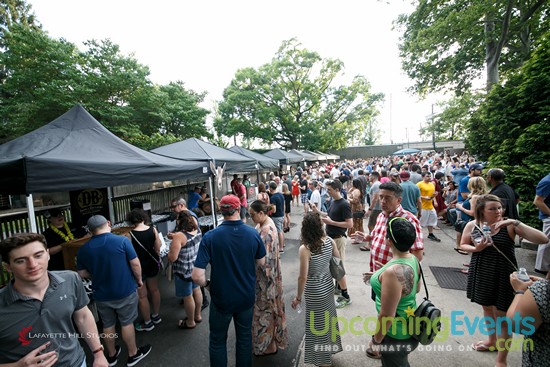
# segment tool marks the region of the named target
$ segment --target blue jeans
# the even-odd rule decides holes
[[[248,367],[252,366],[252,331],[253,307],[238,313],[229,314],[220,312],[216,307],[215,303],[211,301],[209,313],[209,326],[210,330],[209,343],[210,366],[217,367],[223,367],[227,366],[227,339],[228,329],[232,319],[233,320],[235,329],[236,339],[236,367]]]

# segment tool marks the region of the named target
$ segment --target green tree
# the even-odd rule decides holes
[[[144,89],[145,93],[136,96],[132,103],[136,109],[136,115],[134,120],[141,127],[141,131],[147,134],[158,132],[165,134],[171,134],[180,140],[182,140],[193,137],[210,137],[210,133],[206,128],[206,117],[209,113],[209,111],[199,106],[204,100],[206,93],[197,93],[191,90],[186,90],[182,81],[172,82],[166,85],[156,85],[152,88]]]
[[[206,95],[185,89],[181,81],[158,86],[148,81],[149,69],[137,61],[134,57],[121,54],[119,47],[108,40],[87,42],[85,51],[79,51],[75,45],[62,39],[52,39],[45,32],[14,24],[6,34],[6,48],[0,55],[0,63],[6,71],[6,78],[0,85],[0,142],[9,140],[33,130],[56,118],[78,103],[82,104],[91,114],[115,134],[144,148],[155,147],[192,136],[210,137],[204,120],[209,111],[199,106]]]
[[[37,30],[41,28],[35,17],[34,13],[31,12],[31,6],[27,4],[24,0],[3,0],[0,4],[0,49],[4,49],[5,45],[4,39],[5,39],[7,33],[13,25],[20,25],[26,28]]]
[[[131,104],[134,94],[152,85],[148,78],[150,72],[148,67],[143,65],[132,55],[123,55],[120,51],[119,46],[108,40],[93,40],[85,42],[86,51],[82,52],[82,61],[79,67],[82,74],[82,83],[78,88],[78,94],[86,108],[100,121],[113,132],[120,136],[130,136],[139,133],[139,126],[132,119],[135,110]]]
[[[400,45],[400,52],[403,68],[407,74],[415,83],[411,90],[420,95],[444,89],[451,89],[460,94],[471,89],[472,81],[481,77],[485,67],[487,72],[487,90],[499,82],[499,75],[516,69],[528,59],[532,50],[545,32],[549,30],[548,13],[550,9],[550,3],[546,0],[527,0],[518,2],[513,0],[459,0],[455,1],[417,0],[415,11],[409,15],[401,15],[397,21],[397,26],[404,31]]]
[[[534,188],[539,180],[550,172],[550,152],[547,145],[550,139],[550,52],[550,31],[530,58],[521,69],[511,75],[508,81],[503,86],[495,86],[470,123],[468,136],[466,142],[468,148],[482,159],[490,160],[490,166],[504,169],[507,175],[507,182],[518,191],[522,200],[522,217],[532,224],[537,224],[536,211],[532,202],[534,195]]]
[[[460,96],[455,96],[447,101],[437,103],[438,109],[442,111],[434,117],[433,121],[428,121],[426,126],[420,129],[421,135],[431,138],[435,135],[435,141],[446,140],[460,140],[465,138],[469,122],[484,97],[482,94],[474,94],[467,92]]]
[[[259,69],[245,68],[237,71],[235,77],[224,91],[222,100],[219,104],[218,116],[213,123],[219,134],[230,137],[241,133],[244,139],[258,139],[269,144],[274,142],[285,148],[320,150],[337,149],[342,148],[355,138],[367,140],[376,135],[372,126],[378,113],[376,106],[383,96],[371,93],[368,81],[362,76],[355,77],[350,85],[335,86],[336,79],[343,73],[343,63],[339,60],[323,59],[316,53],[303,48],[295,38],[284,42],[270,63],[263,65]]]
[[[6,49],[0,53],[0,64],[6,69],[6,77],[0,85],[0,115],[2,119],[0,130],[0,140],[6,141],[33,130],[52,120],[72,107],[79,100],[74,91],[83,82],[76,66],[80,63],[80,54],[74,45],[61,39],[57,40],[49,38],[45,32],[14,24],[9,32],[5,34]]]

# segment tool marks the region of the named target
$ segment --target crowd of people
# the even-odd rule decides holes
[[[353,304],[345,275],[336,281],[328,270],[331,259],[337,256],[345,266],[347,245],[368,253],[369,268],[362,275],[372,285],[371,294],[382,328],[372,336],[366,351],[367,357],[381,359],[383,366],[408,366],[408,356],[419,342],[403,328],[389,326],[407,319],[406,310],[416,309],[416,294],[420,287],[420,263],[426,255],[425,239],[437,244],[442,240],[435,234],[441,225],[455,226],[457,253],[472,256],[464,271],[468,276],[466,297],[482,307],[483,316],[494,321],[517,312],[536,319],[535,349],[524,353],[524,366],[540,366],[547,358],[550,311],[549,280],[535,277],[526,282],[518,281],[515,245],[517,236],[540,245],[535,269],[546,275],[550,264],[550,174],[540,181],[534,201],[544,225],[543,232],[520,222],[517,207],[519,196],[504,182],[505,172],[493,167],[483,175],[484,166],[466,155],[435,154],[411,155],[315,165],[278,175],[271,173],[265,182],[257,182],[257,197],[249,198],[250,179],[235,175],[230,184],[231,193],[219,199],[209,197],[204,188],[197,186],[188,196],[172,199],[170,207],[176,214],[176,229],[167,235],[171,242],[167,257],[172,267],[176,297],[181,298],[185,316],[179,319],[176,327],[190,331],[203,321],[202,310],[209,306],[209,353],[211,366],[226,366],[228,327],[233,320],[236,337],[235,353],[237,366],[251,366],[253,356],[274,355],[289,344],[282,276],[281,256],[285,253],[285,235],[293,226],[300,225],[299,269],[296,294],[292,298],[291,308],[305,310],[304,362],[318,366],[331,366],[333,354],[343,351],[340,334],[312,332],[322,330],[327,316],[336,319],[338,310]],[[78,276],[64,269],[59,258],[62,243],[77,238],[76,230],[55,210],[49,214],[50,228],[43,234],[20,234],[3,241],[0,248],[2,258],[14,279],[0,294],[0,320],[6,320],[37,299],[46,305],[52,295],[71,298],[71,303],[55,309],[51,316],[41,318],[34,312],[23,313],[26,325],[45,331],[91,333],[86,341],[94,358],[94,366],[115,366],[122,349],[109,335],[115,335],[115,324],[120,323],[123,341],[128,351],[127,366],[133,367],[150,353],[152,345],[136,346],[135,332],[151,332],[162,320],[158,276],[162,269],[159,234],[143,210],[133,209],[126,219],[133,227],[126,237],[111,234],[111,223],[101,215],[92,216],[86,223],[92,238],[78,251],[77,268],[80,278],[92,278],[92,290],[106,337],[99,339],[95,322],[87,307],[88,299]],[[20,362],[25,364],[86,366],[84,352],[76,340],[64,340],[58,352],[46,352],[49,344],[24,346],[9,338],[4,327],[0,327],[0,363]],[[507,324],[472,346],[478,351],[497,350],[496,366],[506,366],[507,350],[496,344],[511,338]],[[200,228],[198,217],[211,214],[212,206],[224,219],[218,227],[207,231]],[[302,223],[290,223],[292,209],[302,212]],[[18,324],[10,326],[16,336],[25,330]]]

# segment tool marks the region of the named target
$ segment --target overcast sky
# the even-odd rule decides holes
[[[418,130],[431,112],[431,104],[437,102],[433,96],[423,101],[406,93],[406,89],[411,83],[401,70],[397,43],[399,36],[398,31],[392,31],[392,23],[399,14],[411,12],[410,1],[391,0],[391,4],[374,0],[343,0],[339,1],[281,0],[275,1],[241,0],[186,1],[182,0],[157,0],[153,1],[129,0],[26,0],[31,4],[38,19],[51,37],[62,37],[82,48],[85,40],[110,38],[126,54],[133,53],[139,62],[150,67],[152,82],[163,84],[178,80],[184,81],[187,88],[200,92],[208,92],[206,107],[210,109],[214,101],[221,100],[224,88],[228,86],[238,69],[249,66],[256,68],[270,61],[283,41],[296,37],[306,49],[318,52],[322,58],[337,58],[344,62],[346,84],[356,75],[364,75],[371,83],[373,92],[382,92],[387,96],[378,119],[383,143],[401,143],[407,141],[407,132],[411,142],[419,139]]]

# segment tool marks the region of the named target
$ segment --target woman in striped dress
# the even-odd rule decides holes
[[[502,219],[503,209],[500,199],[496,195],[486,194],[477,198],[474,215],[475,219],[467,224],[463,232],[460,248],[472,254],[468,276],[467,297],[473,302],[480,304],[483,308],[484,317],[492,320],[492,328],[486,325],[489,332],[488,340],[474,343],[472,347],[478,351],[485,351],[498,350],[496,366],[506,366],[508,350],[504,347],[509,344],[512,337],[508,331],[510,327],[509,323],[505,321],[506,312],[514,299],[514,291],[510,283],[510,276],[517,268],[514,245],[516,235],[536,244],[542,244],[548,241],[547,237],[540,231],[526,225],[516,219]],[[472,233],[481,231],[485,222],[491,229],[490,237],[483,237],[479,243],[474,243]],[[501,326],[495,330],[495,325]]]
[[[342,351],[341,340],[337,322],[336,326],[336,333],[334,341],[329,327],[337,316],[333,293],[334,289],[333,281],[329,271],[329,263],[332,256],[340,256],[339,252],[331,238],[326,236],[319,214],[311,212],[306,214],[303,220],[301,231],[301,245],[299,249],[300,266],[297,293],[292,302],[292,308],[296,309],[302,302],[302,293],[305,297],[305,337],[304,360],[305,364],[313,364],[317,366],[331,366],[331,355]],[[327,329],[325,333],[318,332]]]

